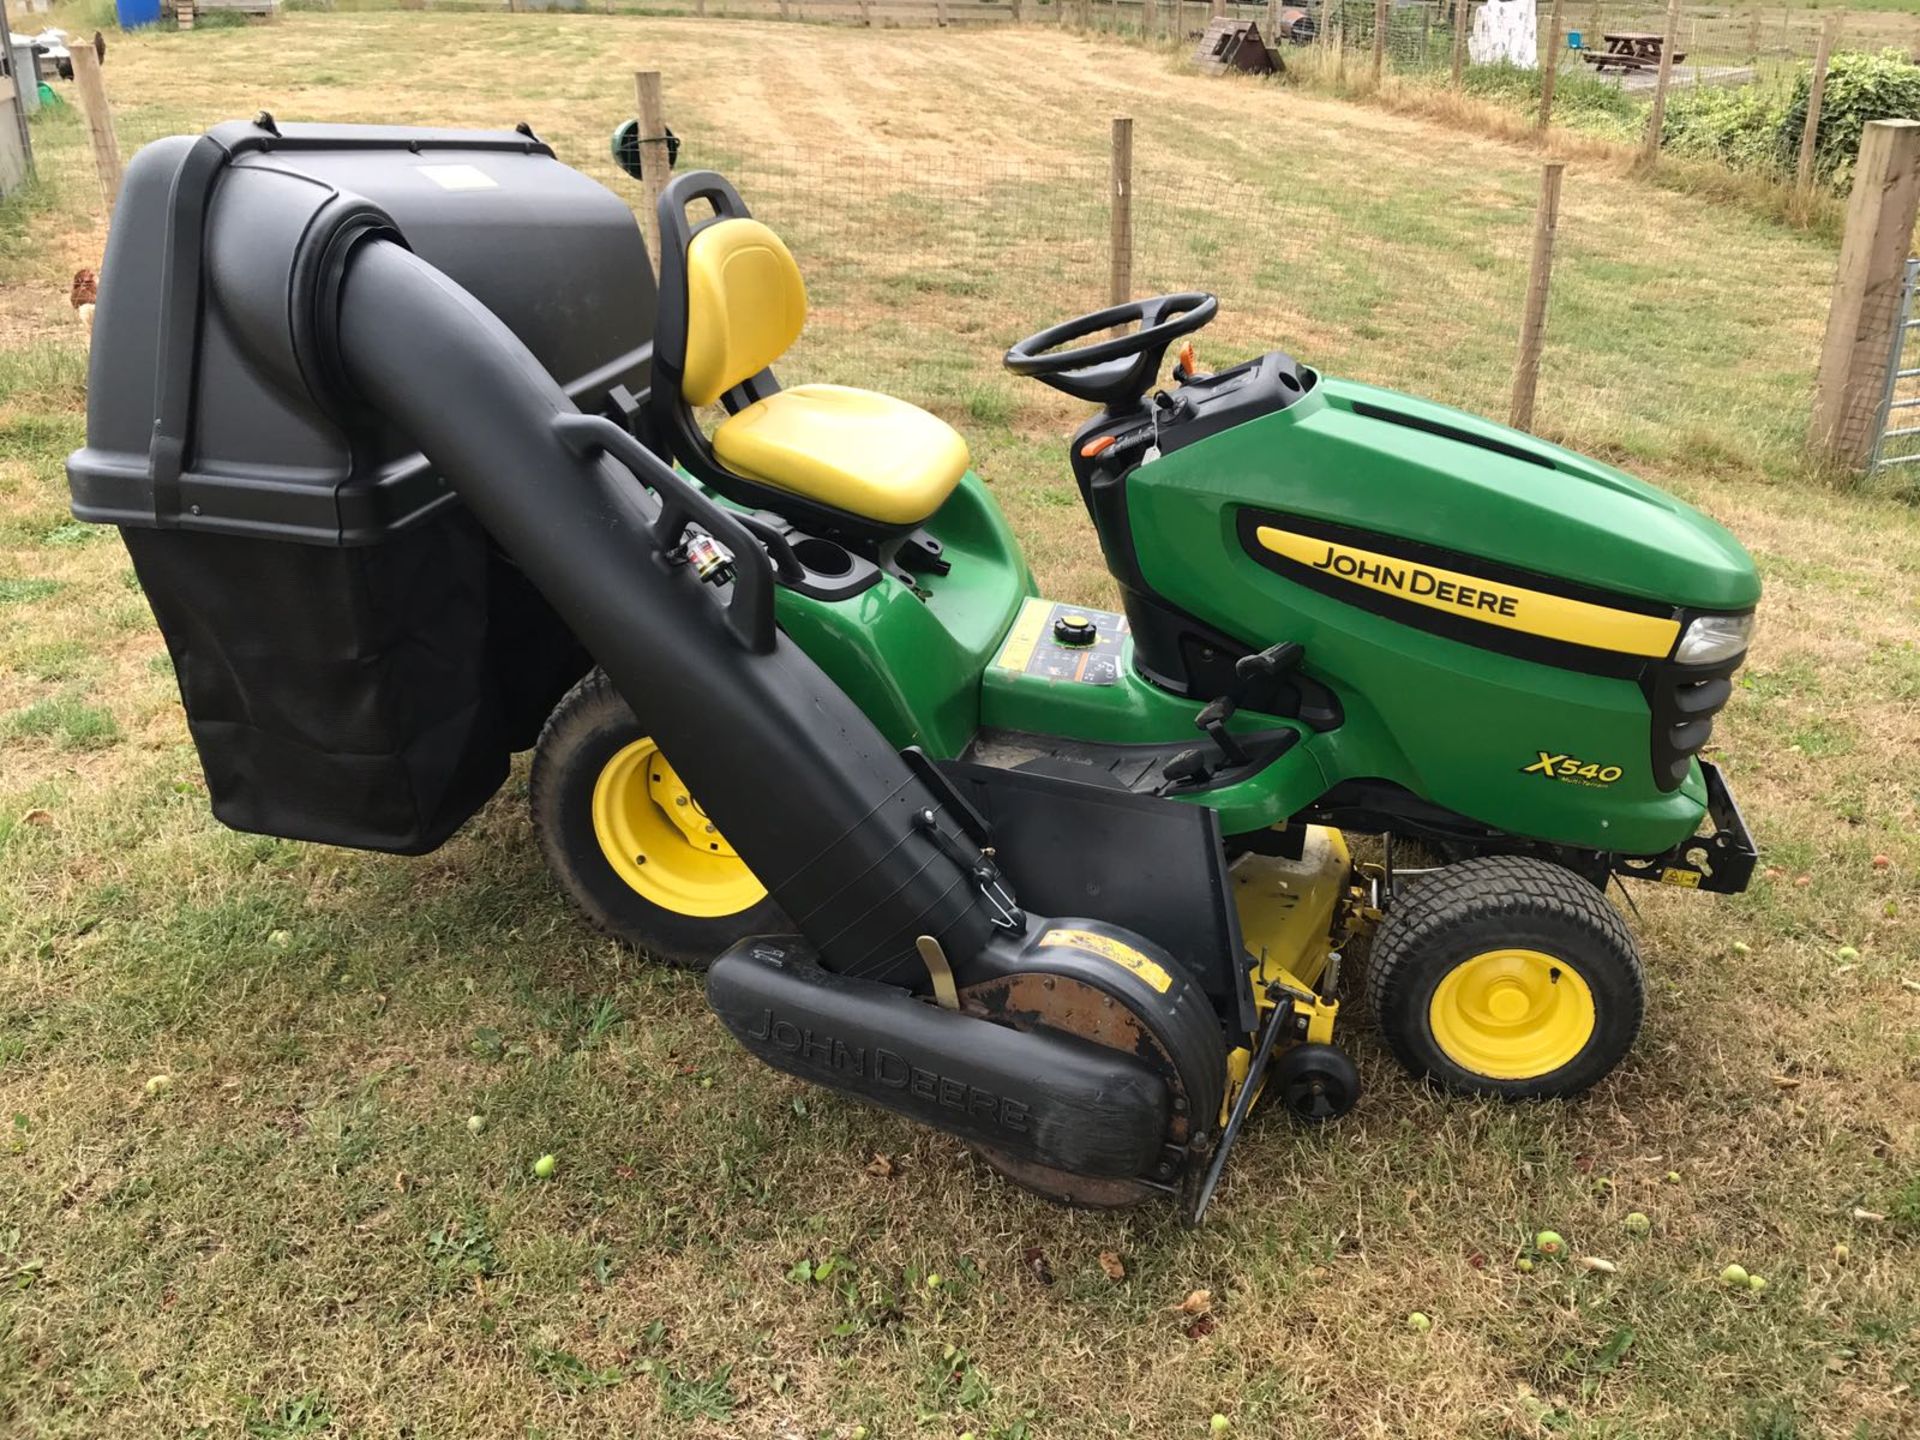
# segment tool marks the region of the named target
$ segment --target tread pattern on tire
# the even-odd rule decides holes
[[[578,863],[556,831],[565,802],[564,788],[571,778],[566,763],[584,740],[573,733],[578,726],[589,733],[615,715],[633,724],[636,739],[644,727],[604,672],[595,666],[561,699],[544,723],[535,748],[529,776],[528,808],[544,860],[576,910],[594,929],[658,961],[679,968],[702,970],[736,935],[721,935],[725,927],[713,920],[677,915],[634,896],[635,905],[644,905],[654,932],[643,935],[621,925],[578,873]],[[772,897],[765,897],[738,917],[724,917],[740,934],[767,933],[791,929]]]
[[[1644,975],[1636,944],[1619,913],[1593,885],[1570,870],[1547,861],[1521,856],[1482,856],[1446,866],[1408,886],[1387,913],[1373,939],[1367,978],[1367,998],[1382,1032],[1397,1059],[1413,1074],[1431,1073],[1425,1060],[1408,1049],[1407,1036],[1385,1021],[1394,1012],[1397,988],[1410,982],[1421,954],[1467,923],[1508,920],[1521,924],[1532,917],[1545,917],[1591,933],[1618,965],[1629,992],[1617,1017],[1625,1021],[1629,1047],[1643,1020],[1645,1003]],[[1489,1082],[1476,1089],[1521,1096],[1540,1082]],[[1569,1096],[1587,1088],[1611,1069],[1618,1057],[1575,1086],[1538,1092]]]

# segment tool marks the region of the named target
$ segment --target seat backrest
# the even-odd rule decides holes
[[[685,403],[703,407],[773,364],[801,334],[807,311],[805,287],[796,262],[780,238],[764,224],[751,218],[721,218],[696,229],[686,247],[686,345],[681,390]]]

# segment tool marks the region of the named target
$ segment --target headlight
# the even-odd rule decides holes
[[[1674,655],[1674,662],[1685,665],[1698,665],[1724,662],[1743,654],[1749,647],[1753,631],[1754,615],[1748,612],[1740,615],[1709,614],[1696,617],[1683,632]]]

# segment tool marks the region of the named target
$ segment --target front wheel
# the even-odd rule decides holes
[[[1637,1036],[1644,1009],[1644,984],[1637,949],[1618,913],[1593,886],[1564,868],[1533,858],[1489,855],[1450,865],[1417,881],[1392,904],[1373,941],[1368,992],[1381,1033],[1405,1068],[1458,1092],[1512,1099],[1570,1097],[1596,1084],[1627,1054]]]
[[[768,892],[711,821],[606,676],[596,668],[564,697],[545,724],[532,763],[529,798],[533,821],[548,865],[569,896],[596,927],[664,962],[702,969],[720,952],[745,935],[780,932],[790,928]]]

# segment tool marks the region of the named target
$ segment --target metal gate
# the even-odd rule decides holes
[[[26,120],[25,87],[37,85],[37,78],[31,73],[15,77],[15,65],[23,52],[14,47],[4,8],[0,6],[0,197],[12,192],[32,171],[31,143]]]
[[[1875,444],[1869,470],[1873,471],[1920,462],[1920,318],[1916,318],[1916,286],[1920,281],[1920,257],[1910,257],[1907,262],[1888,357]]]

